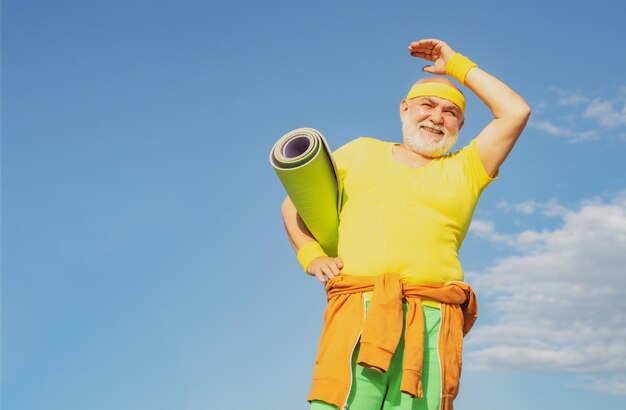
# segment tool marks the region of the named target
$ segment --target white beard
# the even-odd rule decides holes
[[[423,121],[416,124],[408,121],[404,117],[402,123],[403,140],[406,146],[416,153],[429,158],[435,158],[443,156],[456,142],[458,137],[458,133],[452,134],[447,132],[443,126],[434,125],[429,121]],[[438,140],[430,135],[421,135],[420,126],[425,126],[439,130],[444,134]]]

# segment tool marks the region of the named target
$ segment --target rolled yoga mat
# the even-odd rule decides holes
[[[327,255],[335,257],[337,253],[339,214],[341,199],[341,188],[331,150],[323,136],[319,131],[311,128],[300,128],[289,132],[279,139],[270,152],[270,162],[277,174],[294,205],[308,229],[320,244]]]

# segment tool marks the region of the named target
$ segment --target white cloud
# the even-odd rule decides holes
[[[571,137],[571,131],[564,127],[559,126],[549,121],[545,120],[544,121],[538,120],[531,120],[528,125],[532,128],[540,130],[545,132],[552,136],[565,137]]]
[[[530,215],[534,213],[536,209],[537,204],[534,200],[530,200],[515,205],[515,210],[520,213],[527,214],[525,215]]]
[[[509,207],[509,203],[505,200],[500,200],[496,205],[497,208],[502,209],[508,209]]]
[[[542,109],[536,112],[529,122],[528,127],[544,132],[549,135],[562,138],[571,143],[597,140],[604,136],[614,137],[620,140],[624,140],[623,133],[611,131],[626,126],[626,86],[618,87],[619,91],[617,96],[613,98],[601,97],[593,97],[576,90],[566,90],[553,87],[549,90],[558,95],[556,101],[551,103],[541,102]],[[581,128],[580,122],[585,119],[591,121],[585,121]],[[558,116],[550,111],[559,111]],[[554,116],[547,120],[546,115]],[[564,114],[562,109],[568,109]]]
[[[544,120],[531,120],[528,125],[531,128],[546,132],[547,134],[558,137],[564,137],[569,142],[574,142],[594,140],[599,139],[600,135],[597,131],[593,130],[583,131],[574,131],[571,125],[567,127],[557,125],[550,121]]]
[[[583,114],[584,117],[596,120],[602,127],[611,129],[626,125],[626,98],[620,97],[619,99],[614,101],[603,99],[595,99],[588,104]],[[614,108],[616,104],[619,108]]]
[[[551,200],[545,204],[541,204],[542,214],[549,217],[556,216],[561,216],[565,215],[568,211],[566,207],[560,204],[555,200]]]
[[[557,101],[558,104],[564,106],[575,105],[579,105],[589,101],[589,98],[583,94],[580,90],[570,90],[562,89],[555,87],[550,87],[549,91],[555,92],[559,97]]]
[[[533,200],[528,200],[515,204],[511,204],[504,200],[500,200],[496,205],[497,208],[507,212],[513,211],[517,213],[521,213],[527,215],[531,215],[538,211],[540,211],[542,215],[549,217],[557,216],[561,216],[568,212],[568,209],[555,200],[551,200],[545,203],[541,203]],[[482,226],[477,226],[476,229],[484,229],[485,220],[479,222]],[[471,225],[470,230],[473,229]],[[473,220],[472,224],[474,224]]]
[[[580,378],[578,383],[575,387],[583,388],[594,391],[619,395],[626,395],[626,375],[615,375],[606,377],[598,376],[585,376]]]
[[[499,370],[504,369],[566,371],[588,376],[595,380],[611,380],[605,390],[622,394],[626,391],[626,191],[605,202],[595,198],[576,210],[568,209],[554,202],[549,205],[533,204],[537,208],[562,218],[562,226],[553,230],[528,230],[514,234],[498,234],[492,221],[478,221],[472,224],[472,232],[480,237],[511,246],[518,254],[497,261],[481,273],[468,273],[468,278],[477,292],[486,302],[487,309],[497,315],[494,323],[478,325],[469,336],[468,367],[477,370]],[[601,383],[592,383],[588,388],[599,390]]]
[[[588,98],[578,94],[571,94],[562,97],[558,99],[559,106],[560,105],[566,106],[571,105],[579,105],[584,103],[588,101]]]
[[[596,140],[600,139],[600,133],[594,130],[587,130],[589,131],[574,132],[573,134],[573,138],[569,138],[569,142],[590,141]]]
[[[491,239],[495,233],[494,223],[491,221],[477,219],[473,219],[471,223],[469,230],[474,234],[481,238],[491,240],[498,240],[496,239]]]

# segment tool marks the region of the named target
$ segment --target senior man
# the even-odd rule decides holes
[[[313,410],[352,409],[356,410],[405,409],[417,410],[450,409],[457,394],[461,369],[462,340],[478,315],[476,301],[470,286],[464,282],[458,254],[480,194],[497,177],[499,168],[514,146],[530,115],[530,108],[518,94],[439,39],[427,39],[411,43],[408,48],[410,55],[433,62],[421,70],[428,73],[451,76],[471,90],[488,106],[494,118],[479,134],[460,150],[449,154],[464,123],[465,95],[445,77],[426,78],[416,82],[400,104],[403,144],[359,137],[339,148],[333,154],[344,191],[340,215],[338,257],[328,257],[305,226],[288,196],[284,201],[282,211],[285,227],[303,270],[325,284],[328,300],[309,400]]]

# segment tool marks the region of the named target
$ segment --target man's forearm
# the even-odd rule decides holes
[[[288,195],[282,205],[282,214],[285,227],[291,244],[297,254],[298,260],[304,271],[310,275],[315,277],[322,283],[340,274],[340,269],[343,268],[343,261],[337,257],[330,257],[326,255],[320,245],[308,229],[296,210]]]
[[[519,121],[525,123],[530,112],[530,108],[526,103],[522,97],[501,81],[478,67],[473,67],[467,74],[465,81],[465,85],[481,99],[489,108],[496,119],[506,118]]]
[[[292,246],[296,252],[305,244],[312,241],[316,241],[302,220],[288,195],[282,205],[282,213],[284,225],[288,235],[288,237]]]

